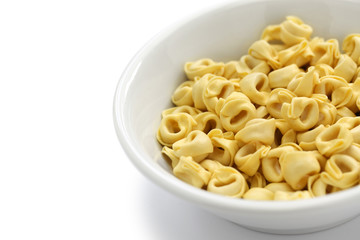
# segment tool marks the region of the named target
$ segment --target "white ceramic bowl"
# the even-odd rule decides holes
[[[201,58],[208,57],[218,61],[225,61],[238,59],[245,54],[251,43],[259,39],[264,26],[281,23],[287,15],[294,15],[299,17],[314,28],[313,36],[320,36],[326,38],[337,38],[341,42],[348,33],[360,32],[360,2],[341,0],[243,0],[230,3],[206,12],[171,27],[155,37],[139,51],[129,64],[119,81],[114,100],[114,117],[116,129],[120,142],[129,158],[142,173],[157,184],[172,193],[224,218],[249,228],[264,232],[290,234],[312,232],[332,227],[351,219],[360,214],[360,186],[348,190],[322,197],[306,200],[283,202],[276,202],[252,201],[225,197],[194,188],[174,177],[168,164],[161,155],[161,148],[156,139],[155,134],[160,122],[161,111],[170,107],[171,103],[170,99],[174,89],[184,80],[183,65],[185,61],[193,61]]]

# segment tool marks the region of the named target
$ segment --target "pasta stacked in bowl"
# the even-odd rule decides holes
[[[341,53],[338,41],[334,39],[325,40],[318,37],[311,38],[313,29],[297,17],[290,16],[278,25],[271,25],[265,28],[260,39],[250,46],[247,55],[241,57],[239,61],[216,62],[211,59],[203,59],[186,63],[184,69],[188,80],[179,85],[172,96],[172,102],[177,106],[163,111],[162,118],[157,134],[157,139],[163,146],[162,152],[170,159],[174,175],[195,187],[205,189],[210,192],[232,197],[257,200],[284,200],[305,199],[324,195],[352,187],[359,184],[360,168],[360,118],[356,115],[360,108],[360,34],[351,34],[344,39]]]

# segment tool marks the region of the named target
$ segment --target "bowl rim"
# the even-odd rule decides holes
[[[132,58],[124,70],[117,84],[113,100],[113,121],[116,133],[121,146],[129,159],[141,173],[156,184],[169,192],[189,201],[197,203],[205,207],[218,208],[225,210],[237,210],[245,212],[249,212],[276,213],[292,211],[301,211],[315,209],[327,209],[331,206],[340,206],[337,204],[343,204],[351,199],[355,201],[360,199],[360,185],[352,187],[348,189],[323,196],[304,200],[282,201],[258,201],[227,197],[205,191],[194,187],[176,178],[170,178],[164,174],[150,162],[143,159],[143,156],[137,152],[137,148],[128,141],[130,137],[125,126],[126,117],[123,112],[126,102],[127,92],[134,79],[134,75],[140,66],[143,58],[153,46],[165,39],[178,29],[183,26],[196,19],[202,17],[215,11],[220,11],[235,5],[244,5],[259,2],[267,2],[270,0],[249,0],[235,1],[233,0],[220,3],[220,4],[206,8],[172,24],[152,37],[148,42],[144,44]],[[327,2],[338,2],[338,0],[331,0]],[[347,2],[354,2],[350,0],[341,0]]]

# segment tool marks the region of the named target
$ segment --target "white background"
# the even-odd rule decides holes
[[[82,1],[78,0],[46,1],[0,1],[0,239],[155,239],[159,240],[202,239],[338,239],[355,234],[360,222],[359,218],[333,229],[303,236],[283,236],[263,234],[248,230],[199,209],[159,188],[140,174],[125,156],[116,138],[112,117],[112,101],[117,82],[126,65],[139,48],[155,34],[170,25],[205,8],[210,8],[219,4],[222,0],[182,0],[170,1],[160,0]]]

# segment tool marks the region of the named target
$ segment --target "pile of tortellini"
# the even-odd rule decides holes
[[[215,193],[231,197],[256,200],[289,200],[313,198],[353,187],[359,184],[360,168],[360,118],[356,115],[360,108],[360,34],[350,34],[343,41],[341,53],[337,39],[324,40],[318,37],[311,38],[312,28],[297,17],[289,16],[280,25],[267,25],[262,34],[261,39],[253,43],[248,50],[248,54],[241,57],[239,61],[217,62],[210,59],[203,59],[193,62],[187,62],[184,68],[188,80],[179,85],[172,96],[172,102],[177,106],[163,111],[162,118],[157,134],[157,139],[163,146],[162,153],[170,159],[174,175],[178,178],[196,187]]]

